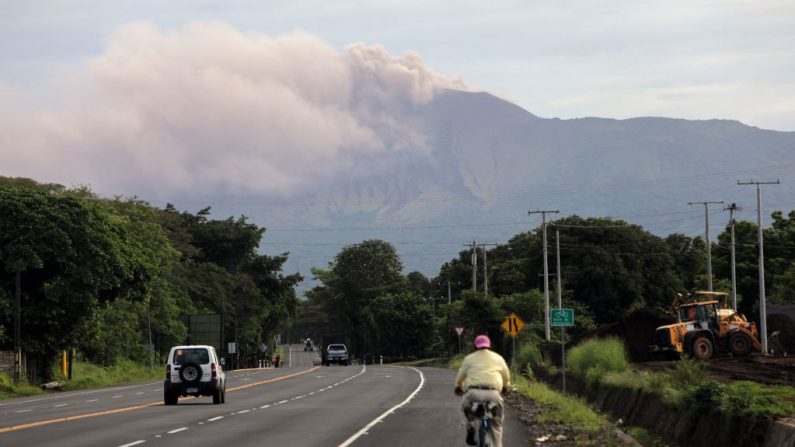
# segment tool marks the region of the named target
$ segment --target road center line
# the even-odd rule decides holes
[[[405,405],[414,398],[424,385],[424,381],[425,381],[423,373],[415,368],[410,368],[420,375],[420,382],[418,386],[404,401],[387,410],[341,444],[337,447],[346,447],[350,445],[369,430],[370,428],[383,421],[386,417]]]

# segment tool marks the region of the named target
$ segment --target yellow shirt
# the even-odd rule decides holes
[[[510,373],[507,365],[502,356],[488,349],[479,349],[474,352],[466,356],[458,373],[456,381],[456,386],[462,386],[465,390],[472,386],[488,386],[494,388],[498,391],[505,387],[510,387]]]

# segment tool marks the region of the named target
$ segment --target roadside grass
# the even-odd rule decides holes
[[[747,381],[724,383],[709,380],[703,362],[685,358],[679,361],[673,369],[661,372],[637,371],[630,368],[621,340],[608,338],[589,340],[571,349],[567,361],[574,375],[583,380],[593,389],[603,387],[614,389],[625,388],[638,390],[659,395],[668,406],[694,415],[719,408],[730,414],[771,419],[795,414],[795,386],[768,385]]]
[[[67,380],[58,369],[53,376],[57,379],[65,382],[61,388],[65,391],[116,385],[121,384],[151,380],[164,377],[164,370],[160,365],[156,365],[154,369],[150,370],[149,366],[137,363],[127,359],[117,359],[112,366],[106,367],[78,360],[73,361],[73,380]]]
[[[564,395],[552,389],[542,382],[533,382],[516,373],[514,377],[517,391],[529,398],[539,405],[543,406],[546,410],[539,415],[539,420],[543,422],[552,422],[566,425],[577,431],[589,433],[595,433],[608,427],[607,420],[595,412],[584,399],[570,395]]]
[[[631,370],[623,341],[613,337],[601,339],[590,339],[572,348],[567,355],[567,364],[572,372],[577,376],[585,379],[589,386],[597,386],[608,373],[619,373]]]
[[[465,357],[465,354],[459,354],[453,357],[452,357],[448,365],[448,368],[458,370],[461,366]]]
[[[39,388],[29,383],[26,379],[22,380],[19,384],[15,384],[12,378],[6,374],[0,372],[0,399],[7,399],[17,397],[28,396],[42,394],[42,390]]]

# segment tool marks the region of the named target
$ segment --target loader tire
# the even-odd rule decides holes
[[[734,332],[729,338],[729,349],[733,355],[738,356],[747,356],[751,352],[753,344],[751,338],[746,334],[742,332]]]
[[[693,357],[699,360],[706,360],[712,357],[714,350],[714,346],[712,342],[709,338],[705,337],[699,337],[694,340],[692,344],[691,352]]]

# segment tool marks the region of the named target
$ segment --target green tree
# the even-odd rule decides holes
[[[370,306],[376,328],[377,345],[379,346],[378,352],[388,356],[398,356],[403,359],[424,356],[429,350],[433,334],[433,324],[431,306],[423,297],[412,292],[401,292],[384,294],[374,299]]]
[[[52,194],[33,189],[4,186],[0,191],[0,259],[2,263],[1,284],[12,284],[15,272],[21,272],[23,296],[22,310],[23,348],[35,360],[37,372],[45,379],[49,378],[50,366],[58,351],[74,345],[78,329],[82,321],[98,304],[120,298],[144,300],[147,292],[147,283],[156,272],[153,257],[127,230],[125,218],[108,212],[95,201],[63,194]],[[9,327],[11,323],[4,320],[3,325]]]

